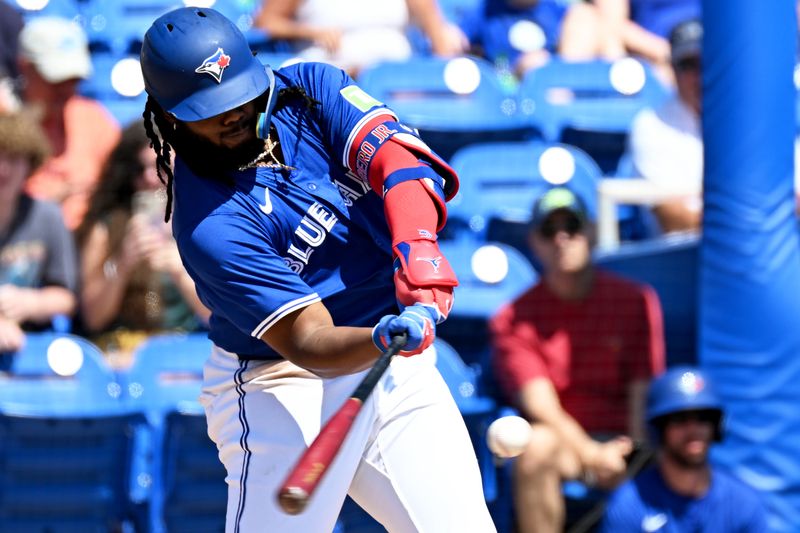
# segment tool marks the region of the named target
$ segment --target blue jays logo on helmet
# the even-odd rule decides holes
[[[646,411],[646,419],[653,433],[652,437],[656,443],[660,432],[659,420],[674,413],[689,411],[713,411],[717,417],[717,422],[715,426],[715,439],[721,438],[723,413],[723,404],[714,391],[713,383],[708,380],[707,375],[700,369],[685,365],[669,368],[664,374],[653,380],[648,391]]]
[[[230,63],[231,57],[224,52],[223,48],[219,47],[215,53],[205,59],[201,65],[195,69],[195,73],[209,74],[219,83],[221,82],[223,73]]]
[[[687,395],[696,395],[705,389],[705,381],[701,376],[694,372],[684,372],[677,385],[678,389],[683,393]]]

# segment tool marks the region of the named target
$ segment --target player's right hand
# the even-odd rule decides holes
[[[400,315],[387,315],[381,318],[378,324],[373,328],[372,335],[373,342],[380,350],[386,350],[391,341],[392,337],[403,333],[407,334],[407,341],[398,355],[409,356],[419,354],[431,345],[435,339],[436,317],[432,315],[431,307],[420,304],[415,304],[407,307]]]

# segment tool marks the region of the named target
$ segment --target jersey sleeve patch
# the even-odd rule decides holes
[[[340,93],[344,99],[354,106],[360,111],[364,113],[374,107],[383,105],[383,104],[368,94],[356,85],[350,85],[340,90]]]

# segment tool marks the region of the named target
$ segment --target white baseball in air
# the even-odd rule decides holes
[[[498,419],[491,423],[487,431],[487,442],[490,449],[496,456],[504,458],[516,457],[524,451],[530,441],[531,435],[531,427],[529,422],[523,418],[518,416],[506,416]]]

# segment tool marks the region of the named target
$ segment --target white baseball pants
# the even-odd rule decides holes
[[[216,347],[205,367],[202,401],[206,412],[211,440],[217,443],[220,458],[227,471],[228,497],[226,533],[331,533],[347,493],[391,533],[487,533],[496,532],[484,500],[478,464],[464,422],[443,379],[436,369],[434,348],[412,358],[396,357],[363,407],[341,449],[303,513],[294,516],[284,513],[277,503],[276,492],[291,468],[325,423],[350,395],[366,372],[324,380],[288,362],[240,362],[236,356]]]

